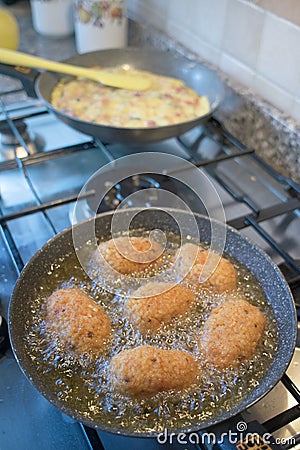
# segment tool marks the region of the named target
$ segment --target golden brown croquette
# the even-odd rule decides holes
[[[131,320],[138,325],[139,329],[143,332],[148,331],[155,332],[163,325],[169,323],[172,319],[185,313],[196,300],[194,293],[188,288],[182,285],[175,285],[171,283],[155,282],[152,281],[134,291],[127,301],[127,306],[129,314]]]
[[[123,236],[100,243],[95,253],[96,262],[102,256],[111,267],[118,272],[125,275],[141,271],[156,261],[160,256],[162,252],[161,246],[156,241],[151,241],[145,237],[132,237]]]
[[[221,305],[213,309],[204,326],[199,342],[199,346],[207,363],[219,369],[223,369],[230,366],[237,367],[240,363],[249,359],[254,355],[258,344],[261,338],[266,322],[265,316],[258,307],[252,305],[244,299],[229,299],[224,301]]]
[[[185,243],[177,250],[175,255],[176,259],[176,267],[181,274],[187,274],[197,262],[199,254],[205,250],[204,248],[198,245],[191,243]]]
[[[59,340],[75,350],[79,354],[91,351],[98,352],[103,349],[105,339],[110,335],[111,327],[109,318],[102,307],[94,301],[84,292],[77,288],[58,289],[50,295],[46,302],[46,322],[48,329],[59,337]]]
[[[113,357],[110,364],[110,373],[112,382],[115,389],[122,393],[135,397],[153,395],[161,391],[176,390],[181,390],[188,387],[196,381],[198,373],[198,364],[192,355],[186,352],[178,350],[166,350],[148,346],[140,346],[133,349],[122,351]]]
[[[182,257],[179,258],[179,263],[176,265],[178,272],[183,274],[183,278],[192,285],[200,285],[217,293],[221,293],[234,290],[237,286],[237,276],[236,271],[232,263],[224,257],[221,257],[216,253],[205,250],[201,247],[198,247],[198,251],[196,251],[197,246],[193,244],[184,244],[182,248]],[[205,276],[206,272],[209,277],[206,276],[204,281],[201,280],[201,276]],[[193,256],[189,255],[190,252]]]

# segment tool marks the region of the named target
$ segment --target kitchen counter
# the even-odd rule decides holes
[[[32,26],[30,5],[28,0],[19,0],[12,5],[8,6],[6,5],[0,0],[0,7],[3,7],[14,14],[17,19],[19,25],[20,35],[19,49],[18,50],[57,61],[65,59],[76,54],[74,36],[62,38],[48,38],[36,33]]]
[[[151,27],[129,20],[129,44],[135,46],[152,47],[167,51],[179,52],[188,58],[205,64],[217,72],[224,81],[226,88],[226,97],[217,115],[231,132],[245,145],[256,150],[257,154],[269,163],[283,175],[290,177],[296,182],[300,182],[300,127],[296,122],[254,94],[248,89],[233,81],[217,69],[189,51],[179,43],[172,40],[165,35]],[[47,38],[37,34],[32,27],[30,8],[28,0],[21,0],[11,6],[1,5],[14,13],[18,21],[20,29],[20,41],[19,50],[54,60],[62,60],[76,54],[74,35],[67,38]],[[11,80],[4,76],[0,76],[0,88],[10,86]]]

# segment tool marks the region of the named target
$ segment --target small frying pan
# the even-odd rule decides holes
[[[224,96],[224,86],[217,74],[203,65],[189,60],[176,54],[159,51],[129,47],[125,49],[113,49],[93,52],[75,56],[63,62],[86,67],[99,66],[103,68],[122,65],[126,65],[133,69],[144,70],[167,76],[181,79],[199,94],[208,97],[210,104],[210,111],[206,114],[195,119],[172,125],[147,128],[124,128],[101,125],[77,119],[51,106],[51,93],[59,81],[66,76],[48,72],[41,73],[37,71],[0,64],[0,72],[20,78],[24,82],[24,86],[29,94],[37,96],[63,121],[72,127],[84,133],[100,139],[106,143],[144,143],[156,141],[178,136],[207,120],[219,106]]]
[[[132,431],[121,426],[116,426],[86,416],[80,409],[80,404],[75,408],[68,399],[61,400],[54,391],[53,385],[48,385],[45,379],[45,375],[38,369],[36,360],[29,355],[26,345],[29,330],[34,326],[32,312],[36,307],[36,299],[41,291],[39,287],[46,286],[43,296],[49,295],[54,286],[48,287],[50,280],[48,273],[52,271],[56,264],[61,264],[66,254],[75,253],[71,227],[52,239],[31,259],[22,272],[16,284],[11,300],[9,312],[9,328],[12,347],[17,360],[24,373],[38,390],[52,403],[58,408],[75,419],[91,427],[114,433],[130,436],[149,437],[157,437],[157,431]],[[226,235],[225,252],[247,267],[253,274],[260,284],[272,308],[278,333],[278,347],[275,355],[266,373],[253,388],[249,391],[231,408],[217,411],[216,415],[207,417],[201,420],[196,417],[190,419],[190,423],[183,429],[173,429],[168,431],[174,433],[195,431],[203,429],[232,417],[255,403],[271,390],[280,379],[286,370],[293,355],[296,339],[297,323],[294,302],[288,286],[278,268],[266,254],[234,229],[226,226]],[[171,232],[178,233],[177,224],[172,217],[175,210],[167,209],[163,211],[149,208],[134,217],[132,224],[133,229],[141,229],[150,230],[159,228],[165,232]],[[95,233],[98,238],[111,239],[111,222],[114,215],[113,212],[99,214],[95,219]],[[210,220],[206,217],[194,214],[200,232],[201,240],[210,242],[212,234]],[[82,239],[82,245],[85,249],[87,238],[86,232],[91,223],[91,219],[75,225],[76,235]],[[187,213],[176,210],[176,217],[186,224],[186,229],[180,230],[184,234],[190,234],[190,228]],[[120,214],[119,219],[125,219],[124,223],[127,223],[126,215],[131,214],[132,209],[115,213]],[[65,275],[69,278],[74,274],[71,266]],[[214,221],[215,230],[225,225]]]

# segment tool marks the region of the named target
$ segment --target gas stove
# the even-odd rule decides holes
[[[208,439],[209,433],[198,433],[198,439],[171,437],[162,440],[129,438],[100,432],[82,425],[60,412],[38,393],[21,372],[9,347],[5,332],[9,299],[19,273],[36,251],[53,236],[71,225],[72,210],[82,187],[98,169],[120,157],[143,152],[163,153],[177,156],[201,168],[213,183],[223,204],[227,223],[251,239],[267,252],[284,273],[294,295],[299,319],[300,293],[300,243],[299,239],[300,221],[300,187],[291,180],[282,176],[257,156],[254,149],[246,148],[236,137],[231,135],[216,117],[180,137],[146,145],[106,144],[74,130],[61,122],[37,100],[27,97],[21,86],[14,86],[0,95],[0,244],[1,254],[0,293],[0,313],[2,317],[0,339],[1,348],[0,371],[0,450],[29,449],[104,449],[111,450],[119,448],[138,449],[172,448],[177,449],[222,448],[230,446],[229,442],[212,442]],[[300,381],[299,376],[300,342],[287,372],[278,384],[266,397],[231,421],[208,430],[218,436],[225,430],[235,429],[261,433],[271,433],[279,446],[286,449],[300,447]],[[183,188],[172,180],[172,171],[165,167],[164,176],[145,175],[129,177],[121,182],[109,185],[107,194],[97,212],[116,208],[130,193],[145,190],[145,207],[155,200],[147,195],[148,190],[168,189],[180,196]],[[86,192],[86,217],[96,212]],[[192,210],[197,210],[197,202],[185,192]]]

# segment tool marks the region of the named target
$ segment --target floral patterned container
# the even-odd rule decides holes
[[[73,0],[30,0],[31,9],[33,26],[37,33],[50,37],[62,37],[70,35],[74,32],[73,9]]]
[[[126,0],[74,0],[75,4],[74,11],[75,33],[76,48],[78,53],[83,53],[110,48],[115,48],[127,46],[127,31]]]

